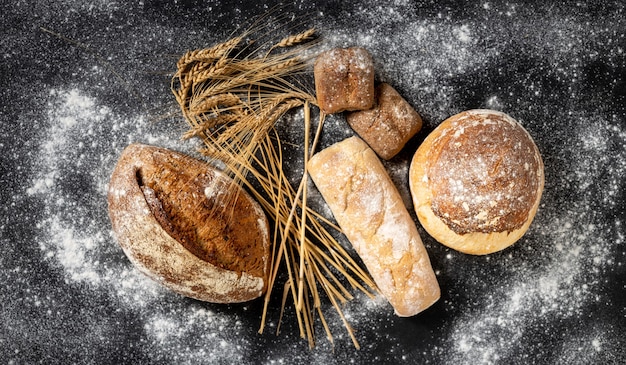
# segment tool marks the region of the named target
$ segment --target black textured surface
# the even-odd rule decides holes
[[[389,1],[373,3],[316,1],[288,4],[272,14],[279,38],[283,36],[280,26],[293,15],[318,28],[325,47],[360,45],[369,49],[375,59],[377,78],[393,85],[424,118],[424,128],[387,167],[410,208],[406,177],[408,162],[422,139],[442,120],[465,109],[490,108],[504,111],[522,123],[536,141],[546,165],[546,187],[540,210],[528,234],[510,249],[484,257],[467,256],[442,247],[419,228],[442,287],[442,300],[413,318],[397,318],[383,301],[359,297],[345,306],[362,348],[356,351],[326,302],[335,340],[334,350],[318,325],[318,347],[311,351],[299,336],[292,311],[289,307],[279,335],[274,336],[281,296],[277,290],[267,333],[258,335],[261,302],[225,306],[196,302],[163,290],[136,272],[113,239],[106,209],[106,183],[121,150],[131,142],[143,142],[192,153],[196,144],[179,140],[185,124],[179,117],[160,118],[176,110],[167,74],[174,69],[178,54],[222,41],[273,6],[239,1],[160,1],[68,0],[17,2],[0,6],[0,215],[0,360],[10,363],[266,363],[443,363],[572,364],[626,363],[626,251],[624,244],[626,217],[626,10],[622,2],[574,3],[530,5],[523,2]],[[342,115],[328,118],[321,143],[322,148],[351,134]],[[298,144],[303,115],[297,111],[281,122],[281,132]],[[302,159],[293,149],[286,168],[297,173]]]

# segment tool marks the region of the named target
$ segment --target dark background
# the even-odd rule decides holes
[[[282,4],[235,1],[16,1],[0,6],[0,233],[0,360],[9,363],[347,363],[443,363],[574,364],[626,362],[626,266],[624,242],[626,213],[626,16],[623,2],[536,4],[523,2],[391,1],[311,1]],[[391,83],[424,118],[424,127],[401,154],[386,164],[411,210],[406,178],[408,161],[423,138],[442,120],[465,109],[488,108],[506,111],[526,127],[543,153],[547,184],[539,212],[528,234],[511,248],[485,257],[467,256],[441,246],[419,228],[442,287],[442,300],[413,318],[396,318],[387,303],[359,296],[345,307],[362,349],[355,350],[333,310],[325,303],[336,344],[330,345],[318,324],[318,346],[311,351],[300,337],[289,307],[279,335],[275,336],[281,294],[277,288],[267,333],[258,335],[261,301],[227,306],[197,302],[166,291],[136,273],[113,239],[106,209],[106,184],[120,151],[131,142],[145,142],[194,154],[196,144],[179,140],[184,128],[169,89],[169,77],[179,56],[187,50],[212,45],[249,26],[258,15],[269,13],[267,28],[275,27],[278,40],[291,25],[298,31],[315,25],[321,37],[320,49],[358,45],[368,48],[376,61],[377,80]],[[329,116],[321,143],[322,148],[351,134],[341,115]],[[301,142],[301,113],[294,112],[281,121],[282,131],[296,144]],[[294,151],[285,168],[297,172],[299,159]]]

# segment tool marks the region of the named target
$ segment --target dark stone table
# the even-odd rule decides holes
[[[298,1],[281,7],[236,1],[35,1],[2,4],[0,20],[0,210],[0,357],[3,363],[88,364],[290,363],[543,364],[614,364],[626,362],[626,213],[626,16],[624,2],[528,4],[524,2],[385,1],[377,2]],[[266,332],[258,335],[262,301],[233,305],[217,305],[184,298],[156,285],[135,270],[113,238],[107,212],[106,195],[108,179],[122,148],[135,141],[195,154],[198,143],[179,139],[186,128],[170,91],[170,76],[181,53],[222,42],[269,11],[266,27],[282,38],[290,26],[309,25],[318,28],[322,48],[359,45],[369,49],[375,61],[377,80],[390,83],[423,117],[424,127],[400,155],[385,164],[411,210],[407,183],[408,161],[423,138],[444,119],[465,109],[484,108],[501,110],[516,118],[533,136],[543,156],[546,170],[545,192],[538,213],[528,233],[512,247],[488,256],[467,256],[440,245],[419,228],[442,288],[442,297],[434,306],[412,318],[397,318],[386,301],[358,295],[343,308],[362,347],[356,351],[329,303],[323,303],[334,337],[334,346],[325,337],[320,323],[316,324],[318,344],[312,351],[299,335],[292,308],[288,305],[279,336],[275,335],[283,285],[276,289]],[[352,134],[341,114],[327,118],[321,148]],[[301,144],[303,114],[296,110],[278,124],[285,140]],[[302,159],[293,152],[285,168],[296,172]]]

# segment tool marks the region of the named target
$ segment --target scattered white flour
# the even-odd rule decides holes
[[[545,193],[547,201],[554,201],[557,187],[554,183],[564,178],[570,183],[582,187],[580,200],[553,207],[542,206],[537,220],[528,235],[528,242],[520,243],[529,246],[496,260],[504,260],[502,267],[503,274],[509,273],[496,281],[492,278],[483,278],[486,283],[479,288],[485,294],[477,305],[461,312],[452,325],[449,339],[445,345],[433,351],[450,363],[459,361],[483,364],[509,363],[516,361],[515,356],[521,353],[534,353],[534,360],[555,358],[557,363],[595,363],[603,358],[603,343],[613,353],[619,353],[618,330],[605,322],[590,321],[587,310],[596,305],[607,305],[602,302],[604,279],[611,267],[624,267],[623,257],[615,257],[615,248],[625,244],[621,220],[607,221],[600,210],[618,209],[616,197],[626,188],[626,182],[614,180],[626,174],[626,151],[609,153],[608,144],[615,143],[626,145],[626,132],[593,115],[580,115],[574,122],[580,139],[564,147],[563,153],[573,155],[571,169],[566,176],[557,176],[554,170],[548,178],[552,182]],[[560,348],[552,348],[551,343],[533,344],[534,348],[526,348],[530,337],[538,331],[555,343],[559,343]],[[568,323],[579,331],[574,335],[550,329],[555,322]],[[598,192],[584,196],[584,192],[591,188],[591,181],[596,186],[606,198],[601,202],[597,201]],[[479,267],[465,274],[481,276]],[[613,177],[606,181],[601,180],[605,174]],[[588,128],[591,120],[594,128]]]
[[[0,274],[8,280],[48,271],[53,274],[42,282],[46,294],[24,285],[21,302],[48,325],[39,334],[32,333],[33,326],[18,318],[0,334],[0,347],[14,346],[11,335],[20,340],[12,357],[21,360],[22,352],[34,348],[27,336],[60,345],[77,344],[75,352],[93,360],[102,357],[101,351],[120,347],[120,361],[128,351],[145,363],[259,363],[268,364],[323,363],[547,363],[563,364],[609,362],[624,363],[623,332],[626,309],[614,307],[605,278],[625,270],[623,204],[626,187],[626,134],[623,115],[606,116],[615,105],[605,106],[601,96],[591,101],[582,81],[588,66],[599,60],[617,69],[623,61],[623,23],[609,24],[581,17],[546,14],[512,3],[483,2],[424,14],[415,2],[398,0],[383,4],[363,4],[345,10],[341,18],[325,12],[316,23],[327,47],[360,45],[368,49],[374,58],[378,79],[391,83],[424,118],[426,131],[452,114],[469,108],[486,107],[506,111],[523,124],[535,139],[546,163],[546,190],[535,221],[521,243],[501,253],[483,257],[469,257],[444,248],[423,235],[442,286],[442,299],[433,309],[413,318],[399,320],[381,297],[372,300],[360,294],[345,306],[345,313],[363,349],[355,351],[338,315],[326,310],[336,346],[327,342],[321,326],[317,328],[319,348],[308,352],[288,307],[280,336],[274,336],[278,318],[275,310],[264,335],[257,335],[258,321],[247,311],[260,310],[259,305],[217,306],[187,300],[160,287],[134,269],[113,239],[107,217],[106,193],[109,176],[122,149],[131,142],[142,142],[192,153],[193,147],[179,141],[181,127],[154,123],[141,111],[129,114],[114,108],[125,96],[107,94],[109,72],[103,65],[76,69],[69,86],[40,91],[45,119],[31,121],[39,129],[37,147],[27,158],[32,177],[23,193],[44,208],[32,217],[36,240],[25,242],[41,255],[43,268],[20,266]],[[114,61],[143,78],[136,85],[150,91],[147,73],[155,53],[167,54],[203,44],[216,35],[207,33],[204,23],[181,35],[178,27],[159,24],[159,32],[147,33],[122,13],[128,5],[115,1],[65,1],[50,5],[38,3],[35,10],[54,20],[58,9],[61,18],[79,19],[81,14],[107,15],[115,26],[86,36],[98,49],[118,56]],[[352,134],[342,117],[328,117],[321,147]],[[406,184],[407,165],[401,161],[385,163],[408,208],[411,196]],[[292,171],[299,171],[301,156],[288,156]],[[163,14],[135,16],[153,27],[152,23]],[[148,3],[141,1],[132,9],[142,15]],[[299,111],[286,121],[301,124],[302,115]],[[109,47],[123,47],[127,53],[120,57]],[[616,311],[615,319],[597,316],[610,310]],[[310,201],[320,203],[321,197],[312,189]],[[219,16],[206,21],[216,24],[226,20]],[[300,136],[295,126],[287,136]],[[222,9],[217,2],[211,2],[209,8]],[[132,32],[128,40],[115,39]]]
[[[236,312],[227,314],[216,312],[189,301],[161,287],[137,271],[126,258],[115,241],[108,222],[106,200],[107,184],[118,155],[124,145],[136,141],[177,149],[178,135],[157,135],[146,127],[146,122],[141,118],[121,117],[79,89],[49,91],[49,125],[36,164],[37,172],[26,191],[29,196],[41,199],[46,208],[45,216],[36,224],[39,239],[38,243],[44,262],[63,271],[66,286],[84,286],[94,295],[104,295],[117,302],[121,310],[133,312],[142,322],[140,341],[145,342],[152,359],[157,362],[184,361],[195,359],[210,358],[214,361],[242,361],[250,350],[250,338],[257,339],[259,321],[243,323]],[[392,312],[391,308],[380,308],[387,303],[380,300],[374,302],[364,296],[359,296],[346,307],[347,317],[358,333],[371,327],[372,312]],[[329,304],[325,303],[329,324],[338,347],[349,349],[353,345],[340,319]],[[318,359],[331,359],[331,346],[318,322],[318,352],[302,354],[306,357],[312,354]],[[278,308],[272,308],[265,341],[272,339]],[[278,338],[291,339],[297,334],[297,328],[284,329]],[[268,363],[274,363],[283,357],[284,350],[268,356]],[[295,353],[306,348],[306,341],[296,340],[297,347],[289,351]],[[288,313],[283,322],[295,322],[293,316]],[[302,123],[301,115],[296,115],[295,122]],[[302,163],[297,157],[295,163]]]
[[[402,13],[414,14],[415,9],[401,6],[383,17],[382,12],[364,8],[352,14],[363,26],[353,33],[331,27],[330,46],[362,45],[373,53],[379,78],[392,84],[433,125],[461,110],[487,107],[521,116],[540,144],[546,166],[546,189],[539,213],[529,232],[517,246],[502,253],[485,257],[468,257],[452,251],[446,251],[436,263],[436,272],[449,285],[442,287],[445,311],[451,314],[451,322],[443,325],[435,336],[442,339],[423,359],[423,363],[592,363],[626,356],[620,348],[625,308],[617,308],[622,314],[615,326],[608,317],[596,321],[592,307],[613,305],[604,290],[606,275],[624,270],[624,256],[617,254],[624,241],[623,213],[619,205],[626,190],[626,133],[623,116],[608,117],[595,111],[605,100],[583,100],[576,106],[555,93],[547,80],[554,79],[569,85],[568,99],[579,100],[584,97],[579,82],[585,66],[598,57],[598,51],[585,53],[583,44],[590,44],[590,39],[608,39],[601,46],[609,66],[619,67],[617,60],[623,60],[621,46],[611,47],[616,37],[614,27],[592,24],[583,26],[573,18],[539,17],[526,24],[533,10],[484,2],[481,9],[466,9],[473,17],[465,22],[451,21],[444,15],[438,18],[426,17],[408,21]],[[508,77],[520,66],[506,59],[526,56],[528,52],[537,58],[535,69],[521,71],[537,76],[518,79]],[[407,191],[406,184],[396,177],[405,175],[403,164],[386,163],[402,194]],[[490,84],[491,90],[480,90],[480,76],[488,71],[502,86]],[[465,98],[456,94],[487,95],[472,105],[457,103]],[[527,94],[515,94],[508,85],[524,85]],[[520,33],[524,37],[502,36],[501,31]],[[435,242],[430,253],[442,252]],[[492,276],[501,271],[501,278]],[[585,32],[590,38],[580,37]]]
[[[172,147],[173,136],[156,136],[146,129],[146,123],[141,117],[121,117],[79,89],[51,90],[49,97],[49,122],[37,161],[37,173],[26,193],[42,199],[46,210],[44,218],[35,225],[40,232],[38,243],[45,263],[62,268],[67,286],[85,285],[91,295],[106,295],[119,304],[120,309],[133,312],[144,322],[141,341],[153,342],[151,355],[155,361],[164,362],[206,358],[222,361],[241,361],[244,341],[240,334],[242,327],[237,315],[223,315],[199,306],[186,304],[183,298],[164,289],[134,269],[112,237],[107,217],[106,188],[109,177],[123,144],[138,141]]]

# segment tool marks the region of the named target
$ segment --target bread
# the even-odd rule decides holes
[[[123,250],[133,264],[142,272],[166,287],[182,295],[204,301],[220,303],[243,302],[259,297],[266,291],[270,259],[268,222],[260,206],[243,190],[229,178],[206,163],[167,149],[133,143],[123,151],[111,177],[108,193],[109,214],[115,235]]]
[[[360,47],[336,48],[321,53],[316,59],[314,65],[314,75],[317,101],[320,109],[327,114],[336,113],[347,110],[362,110],[371,108],[374,103],[374,78],[375,74],[373,60],[368,51]]]
[[[422,128],[422,120],[420,116],[402,96],[390,85],[386,83],[381,83],[376,87],[375,96],[375,104],[373,108],[366,110],[350,112],[346,117],[348,123],[351,127],[382,159],[389,160],[402,150],[403,146]]]
[[[417,150],[410,165],[409,180],[412,197],[418,218],[425,230],[442,244],[464,253],[480,255],[492,253],[504,249],[518,240],[528,229],[538,209],[544,185],[544,167],[539,150],[526,130],[510,116],[494,110],[471,110],[450,117],[431,132]]]
[[[331,210],[336,220],[362,260],[382,293],[393,307],[397,316],[412,316],[426,309],[440,298],[440,289],[425,248],[422,243],[414,221],[409,214],[397,190],[377,156],[361,139],[355,136],[333,145],[314,155],[307,165],[309,174]]]

